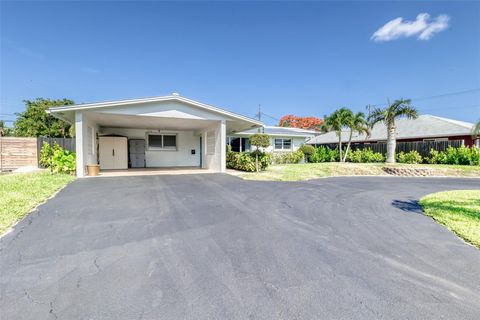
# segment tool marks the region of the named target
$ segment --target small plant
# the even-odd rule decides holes
[[[317,148],[315,148],[315,152],[309,157],[309,161],[314,163],[329,162],[334,162],[339,161],[340,157],[338,149],[330,149],[329,147],[325,146],[321,146]]]
[[[42,148],[40,152],[40,165],[46,168],[50,168],[53,172],[58,173],[74,174],[76,169],[76,157],[75,153],[67,150],[62,149],[56,142],[52,148],[47,142],[44,142]]]
[[[269,147],[270,143],[270,138],[269,136],[265,134],[257,133],[258,134],[254,134],[248,139],[250,140],[250,144],[255,147],[255,151],[254,152],[256,156],[255,167],[256,165],[256,171],[259,172],[259,154],[263,152],[262,151],[261,148],[265,148]]]
[[[405,153],[403,151],[397,154],[397,160],[399,163],[416,164],[422,163],[423,158],[422,157],[417,151],[413,150],[412,151]]]
[[[226,157],[226,164],[227,168],[245,171],[252,172],[256,171],[256,160],[258,156],[259,166],[261,170],[265,170],[271,162],[270,155],[266,153],[258,153],[252,152],[254,153],[242,152],[236,152],[228,151]]]
[[[304,153],[300,150],[298,150],[293,152],[279,153],[274,153],[272,159],[273,163],[278,164],[294,164],[299,163],[304,157]]]
[[[304,155],[305,162],[308,162],[309,157],[315,152],[315,147],[314,147],[310,145],[303,144],[299,149]]]
[[[385,161],[385,157],[380,153],[372,151],[369,147],[365,149],[359,149],[355,150],[348,155],[347,160],[347,161],[357,163],[370,163],[383,162]]]
[[[449,147],[444,151],[437,151],[432,149],[430,152],[430,157],[426,159],[428,163],[435,164],[463,165],[480,165],[480,149],[474,147],[470,148],[468,147],[462,146],[458,148]]]

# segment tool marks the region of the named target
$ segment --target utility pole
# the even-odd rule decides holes
[[[261,104],[258,105],[258,110],[257,117],[260,122],[261,120],[261,114],[262,116],[261,108]]]

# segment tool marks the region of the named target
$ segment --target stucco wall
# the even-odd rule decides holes
[[[200,166],[200,135],[195,135],[193,131],[179,131],[169,130],[161,133],[177,135],[177,150],[150,150],[146,149],[145,155],[147,167],[166,167],[189,166]],[[119,135],[128,137],[130,139],[146,139],[147,132],[151,132],[153,130],[121,128],[102,128],[100,135]],[[195,155],[191,154],[191,149],[195,149]]]

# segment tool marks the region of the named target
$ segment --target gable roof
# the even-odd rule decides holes
[[[438,137],[457,136],[470,135],[473,127],[472,123],[429,115],[421,115],[416,119],[412,119],[402,118],[396,121],[396,139],[434,138]],[[362,134],[354,133],[352,142],[376,141],[383,141],[387,139],[387,129],[384,123],[380,122],[372,128],[370,137],[367,139],[366,135]],[[321,144],[338,143],[338,138],[335,132],[329,132],[315,137],[309,140],[307,144]],[[342,131],[342,141],[348,142],[349,130]]]
[[[145,98],[121,100],[110,101],[93,103],[89,103],[55,107],[48,109],[48,112],[60,116],[64,112],[70,112],[80,110],[93,110],[110,107],[114,107],[128,105],[132,105],[156,102],[173,101],[182,102],[195,107],[223,115],[229,117],[246,121],[259,126],[263,126],[263,122],[255,119],[232,112],[207,104],[177,95],[167,95],[169,96],[164,96]]]
[[[299,137],[312,137],[319,134],[318,132],[311,130],[302,129],[298,128],[285,127],[273,126],[263,126],[263,133],[267,134],[271,136],[276,136]],[[236,133],[238,135],[251,135],[257,133],[259,129],[251,129]]]

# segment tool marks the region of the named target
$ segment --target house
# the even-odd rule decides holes
[[[168,96],[139,99],[124,100],[56,107],[48,109],[52,115],[75,125],[77,164],[77,177],[84,177],[87,164],[100,164],[100,169],[126,169],[130,167],[197,167],[223,173],[226,169],[225,157],[227,136],[252,129],[262,128],[262,122],[203,103],[173,94]]]
[[[434,141],[462,140],[464,145],[468,146],[479,145],[479,139],[474,140],[471,135],[474,124],[430,115],[421,115],[416,119],[409,119],[403,118],[396,120],[396,135],[397,142],[411,142]],[[377,123],[372,129],[369,138],[364,134],[353,133],[352,144],[364,144],[386,142],[387,138],[387,129],[384,123]],[[310,139],[307,144],[318,146],[338,143],[339,139],[335,132],[329,132]],[[342,132],[342,141],[348,143],[349,131]]]
[[[227,137],[227,144],[231,146],[232,150],[238,152],[247,151],[251,151],[251,147],[249,141],[250,136],[256,133],[263,133],[270,136],[270,147],[266,148],[265,152],[283,152],[296,151],[302,145],[311,138],[320,133],[315,131],[296,128],[269,126],[265,126],[261,128],[250,129],[242,132],[233,133]]]

